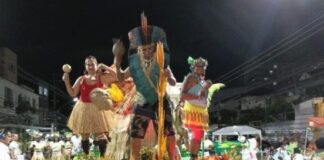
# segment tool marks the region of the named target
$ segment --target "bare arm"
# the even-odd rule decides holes
[[[128,68],[127,68],[124,70],[121,69],[121,64],[122,60],[125,50],[125,48],[122,41],[120,39],[116,41],[113,46],[114,62],[115,67],[116,65],[116,71],[117,77],[119,81],[122,81],[130,77],[130,73]]]
[[[171,86],[175,86],[176,84],[176,79],[173,74],[171,68],[168,66],[165,70],[165,74],[168,82]]]
[[[112,82],[118,81],[122,81],[130,77],[131,76],[130,73],[129,68],[127,68],[124,70],[123,70],[119,67],[117,67],[117,65],[108,66],[104,64],[100,63],[98,66],[98,71],[101,72],[102,76],[102,78],[103,82],[107,82],[104,84],[110,84]]]
[[[68,73],[64,73],[63,76],[63,78],[62,78],[65,84],[66,88],[66,89],[68,93],[71,97],[76,97],[78,95],[80,88],[80,82],[82,77],[79,77],[75,82],[73,86],[71,86],[69,75]]]
[[[98,66],[98,71],[96,71],[100,73],[98,74],[107,73],[114,73],[115,75],[116,69],[115,71],[115,66],[114,65],[110,66],[105,65],[107,64],[99,63]]]

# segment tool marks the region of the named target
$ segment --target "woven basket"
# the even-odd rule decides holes
[[[110,96],[106,90],[99,88],[94,88],[90,93],[90,98],[93,104],[100,110],[113,110],[113,103],[110,97]]]

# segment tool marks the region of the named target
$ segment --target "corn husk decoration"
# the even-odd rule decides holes
[[[117,85],[118,84],[112,83],[114,84],[111,84],[110,88],[106,89],[107,93],[109,94],[111,99],[115,102],[119,103],[119,102],[123,101],[124,97],[124,95],[122,91]]]
[[[158,109],[158,160],[163,160],[164,158],[165,153],[166,149],[166,137],[164,134],[164,126],[165,114],[163,106],[163,100],[166,90],[167,81],[166,77],[164,73],[164,55],[163,44],[160,42],[158,42],[156,52],[157,50],[157,62],[159,66],[160,70],[160,76],[158,84],[157,93],[158,91],[158,100],[159,104]]]

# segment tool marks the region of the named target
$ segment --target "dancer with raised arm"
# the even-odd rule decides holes
[[[175,85],[176,81],[169,66],[170,58],[170,54],[166,39],[166,34],[160,27],[147,25],[147,20],[144,14],[142,14],[142,26],[132,29],[128,34],[130,45],[128,56],[129,67],[122,71],[120,67],[122,56],[121,54],[115,55],[115,62],[117,69],[117,77],[123,79],[130,77],[132,77],[136,86],[137,94],[133,106],[135,115],[131,124],[131,151],[132,159],[139,160],[140,158],[141,141],[144,137],[150,121],[153,120],[153,123],[157,131],[157,124],[158,96],[157,91],[160,74],[160,70],[164,71],[164,74],[167,80],[170,85]],[[169,159],[174,160],[175,154],[175,130],[173,126],[173,122],[171,113],[171,109],[167,98],[164,98],[165,123],[164,128],[164,135],[167,136],[167,148]],[[157,57],[156,50],[158,41],[163,44],[164,56],[164,68],[160,68],[157,62]],[[119,40],[117,43],[121,43]]]
[[[73,86],[71,85],[69,76],[69,72],[71,69],[71,67],[63,67],[64,72],[63,77],[67,91],[71,97],[76,97],[80,93],[79,101],[74,105],[72,112],[68,121],[68,127],[76,134],[81,134],[82,138],[81,146],[82,146],[83,151],[87,156],[89,153],[89,138],[90,134],[94,133],[96,138],[95,143],[98,144],[101,156],[102,158],[105,154],[107,143],[107,139],[106,134],[109,130],[109,124],[107,116],[104,110],[100,110],[101,107],[96,106],[93,102],[90,94],[93,90],[103,88],[108,88],[105,84],[109,84],[116,81],[117,79],[115,72],[111,69],[110,71],[106,70],[103,74],[98,64],[97,59],[93,56],[88,56],[85,60],[85,70],[84,75],[80,76],[75,82]]]

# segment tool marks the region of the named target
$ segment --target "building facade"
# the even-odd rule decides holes
[[[44,102],[44,96],[48,98],[48,89],[43,87],[36,88],[35,85],[33,88],[24,84],[18,84],[18,69],[17,56],[14,52],[7,48],[0,48],[0,118],[0,123],[4,124],[17,124],[32,125],[36,126],[41,124],[43,117],[48,113],[43,113],[46,109],[48,105],[44,107],[43,104],[48,104],[48,102]]]

